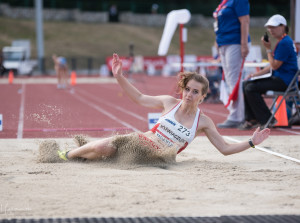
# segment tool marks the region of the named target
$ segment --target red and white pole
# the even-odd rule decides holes
[[[184,47],[184,43],[187,42],[187,28],[184,28],[184,26],[181,22],[181,24],[179,24],[180,28],[180,49],[181,65],[181,72],[185,71],[184,70],[184,56],[185,52]]]
[[[181,63],[181,67],[180,71],[183,72],[184,70],[184,65],[183,67],[184,59],[184,39],[183,35],[185,34],[183,34],[184,30],[184,26],[183,24],[179,24],[180,30],[180,51]]]

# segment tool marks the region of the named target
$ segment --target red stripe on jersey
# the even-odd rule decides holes
[[[157,132],[167,139],[173,143],[175,142],[169,138],[160,131],[158,129]]]
[[[186,142],[184,146],[182,148],[181,147],[177,153],[178,154],[182,151],[188,146],[188,142]]]
[[[179,101],[173,108],[164,114],[160,116],[162,117],[166,115],[172,111],[181,101]]]
[[[157,123],[151,130],[154,134],[156,132],[158,127],[159,127],[160,123]]]

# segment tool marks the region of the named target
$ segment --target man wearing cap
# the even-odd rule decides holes
[[[285,91],[298,69],[296,49],[292,39],[288,35],[288,28],[286,20],[283,16],[277,14],[271,17],[267,22],[265,26],[272,37],[278,41],[272,51],[271,41],[266,37],[262,37],[261,41],[266,50],[270,65],[255,73],[250,74],[244,79],[248,80],[244,82],[243,86],[245,109],[245,122],[238,129],[245,130],[255,128],[258,126],[264,126],[267,122],[271,115],[271,113],[262,96],[264,94],[269,90],[278,91]],[[266,74],[271,73],[271,77],[252,80],[250,79]],[[276,119],[275,119],[270,124],[276,125]]]

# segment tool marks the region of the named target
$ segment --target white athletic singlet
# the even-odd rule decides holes
[[[192,128],[188,129],[178,122],[176,120],[174,116],[176,112],[183,102],[181,100],[177,105],[168,112],[160,117],[158,121],[154,127],[151,130],[166,146],[171,147],[175,146],[176,150],[177,148],[177,153],[179,153],[186,148],[189,143],[194,139],[197,130],[200,114],[200,110],[198,107],[197,111],[193,124]]]

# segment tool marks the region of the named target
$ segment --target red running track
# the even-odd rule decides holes
[[[95,79],[95,83],[81,83],[79,78],[76,86],[68,90],[58,90],[55,84],[51,83],[34,84],[26,83],[26,79],[20,84],[0,84],[0,112],[3,116],[3,131],[0,132],[0,138],[47,138],[70,137],[77,134],[83,134],[93,137],[98,137],[109,136],[115,132],[122,133],[129,132],[133,130],[148,131],[148,125],[147,114],[150,112],[161,112],[158,110],[146,108],[137,105],[130,100],[116,83],[100,83],[102,78],[91,78],[91,82]],[[144,75],[138,75],[131,78],[134,85],[144,93],[152,95],[167,94],[175,95],[175,88],[176,78],[172,77],[151,77]],[[203,103],[200,107],[216,124],[224,121],[228,113],[222,104],[211,104]],[[272,129],[271,135],[300,135],[300,129],[296,127],[297,128],[287,129],[280,128]],[[251,135],[253,131],[242,131],[235,129],[218,129],[222,135]],[[18,82],[22,82],[21,78]]]

